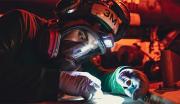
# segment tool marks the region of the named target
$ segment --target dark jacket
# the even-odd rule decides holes
[[[46,64],[49,60],[48,51],[50,41],[48,28],[48,24],[47,20],[41,18],[33,14],[23,10],[13,10],[3,15],[0,19],[0,102],[8,101],[11,102],[21,101],[23,102],[47,100],[56,100],[58,91],[59,71],[58,69],[52,69],[47,67]]]

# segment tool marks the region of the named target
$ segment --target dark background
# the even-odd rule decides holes
[[[59,0],[0,0],[0,13],[4,13],[10,10],[15,9],[24,9],[34,13],[42,17],[44,17],[48,19],[54,17],[53,10],[55,6],[58,1]]]

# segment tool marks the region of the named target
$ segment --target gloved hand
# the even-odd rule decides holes
[[[60,75],[59,86],[60,90],[67,94],[74,96],[81,96],[87,100],[89,100],[93,98],[93,96],[97,93],[101,93],[102,95],[101,86],[101,81],[87,72],[70,71],[62,71]]]
[[[117,76],[117,81],[124,89],[125,94],[130,97],[134,99],[135,100],[139,98],[144,96],[148,91],[149,87],[149,82],[145,74],[138,70],[130,68],[125,68],[121,70],[120,70],[118,78]]]

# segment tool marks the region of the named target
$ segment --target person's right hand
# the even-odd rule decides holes
[[[102,94],[101,87],[101,81],[87,72],[70,71],[62,71],[60,75],[59,86],[60,90],[65,93],[73,96],[81,96],[87,100],[88,100],[92,99],[95,94],[98,93]]]

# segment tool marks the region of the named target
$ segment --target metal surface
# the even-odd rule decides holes
[[[125,96],[119,95],[113,95],[106,93],[103,94],[105,95],[97,97],[89,101],[85,101],[82,97],[78,97],[70,96],[67,95],[60,99],[59,100],[57,103],[58,104],[144,104],[142,100],[139,100],[141,99],[135,101]]]
[[[66,95],[57,102],[47,102],[37,103],[40,104],[144,104],[144,102],[143,101],[139,99],[139,100],[134,101],[131,99],[125,96],[120,95],[118,96],[113,95],[105,93],[103,96],[96,98],[93,99],[89,101],[86,101],[81,97],[70,96]]]

